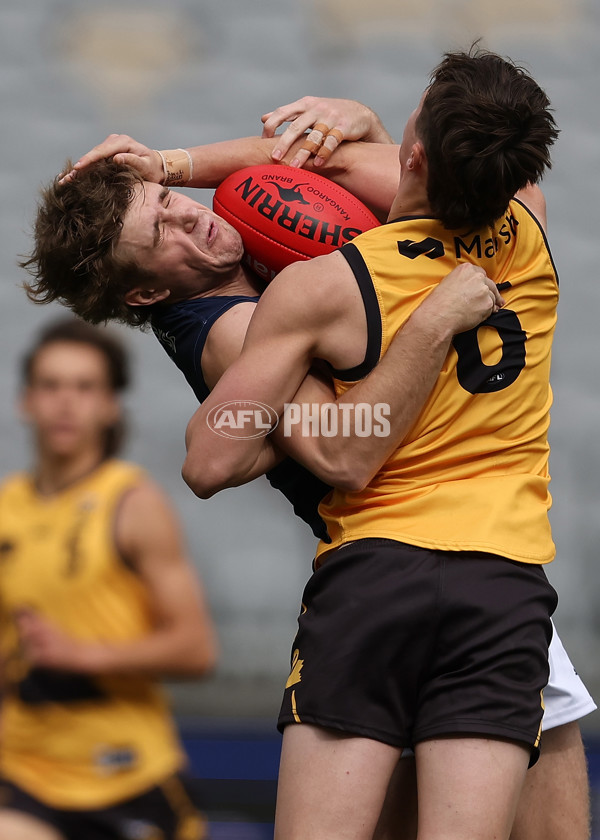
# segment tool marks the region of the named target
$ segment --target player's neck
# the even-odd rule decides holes
[[[244,266],[241,263],[234,272],[219,279],[217,283],[193,296],[194,297],[235,296],[233,295],[251,296],[258,296],[264,288],[254,273]]]
[[[415,173],[403,170],[396,196],[392,204],[388,217],[388,221],[407,216],[428,216],[432,215],[427,193],[426,176],[424,172]]]
[[[40,451],[33,471],[33,478],[38,492],[43,495],[52,495],[60,492],[75,484],[95,471],[105,458],[101,447],[94,447],[76,454],[64,456],[49,452]]]
[[[225,291],[220,294],[234,295],[234,294],[254,296],[260,295],[264,288],[264,284],[261,285],[256,275],[249,269],[243,265],[240,265],[241,271],[237,274],[235,278],[232,278],[230,283],[224,284]]]

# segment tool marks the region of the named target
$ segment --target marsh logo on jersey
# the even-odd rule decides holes
[[[483,239],[480,234],[476,233],[469,236],[458,237],[454,238],[455,255],[457,259],[475,256],[478,261],[484,258],[492,259],[503,247],[510,246],[517,235],[518,220],[510,213],[505,216],[502,225],[496,227],[495,234]]]
[[[428,237],[418,242],[409,239],[396,242],[400,255],[413,259],[419,256],[423,255],[432,260],[444,256],[445,251],[443,242],[432,237]]]

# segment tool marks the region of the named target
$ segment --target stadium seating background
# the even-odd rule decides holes
[[[558,553],[549,573],[561,596],[556,622],[572,658],[591,689],[600,697],[598,526],[600,519],[599,449],[600,407],[597,313],[600,309],[597,258],[600,112],[598,106],[600,8],[595,0],[506,0],[501,5],[485,0],[372,0],[368,5],[356,0],[171,0],[169,5],[153,0],[3,0],[0,11],[1,184],[0,283],[0,474],[22,467],[28,460],[26,433],[17,422],[14,406],[18,385],[18,362],[35,329],[61,309],[36,307],[25,299],[16,260],[27,249],[37,190],[60,170],[67,155],[75,159],[111,132],[128,133],[156,148],[171,148],[261,132],[260,114],[306,93],[359,98],[374,107],[397,139],[443,49],[467,46],[474,39],[527,65],[551,96],[562,133],[554,155],[555,167],[545,181],[551,244],[561,279],[562,294],[553,365],[552,460],[553,522]],[[302,586],[309,575],[314,540],[263,480],[200,504],[179,479],[185,423],[194,409],[194,398],[153,337],[118,327],[135,356],[136,383],[128,402],[131,432],[126,455],[145,464],[172,495],[184,520],[191,552],[205,582],[219,630],[224,655],[216,678],[202,686],[172,687],[177,712],[200,729],[242,720],[261,727],[275,718]],[[590,749],[600,725],[598,712],[583,722]],[[596,775],[600,758],[591,754],[591,769]],[[203,202],[210,203],[210,191],[200,191]]]

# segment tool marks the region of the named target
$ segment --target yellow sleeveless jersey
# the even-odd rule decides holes
[[[348,371],[334,371],[336,393],[340,395],[372,369],[409,316],[455,265],[466,261],[481,265],[499,287],[507,304],[478,328],[456,336],[431,395],[404,441],[362,492],[335,491],[319,506],[333,543],[319,545],[319,554],[348,541],[370,537],[388,538],[431,549],[489,552],[532,564],[552,561],[554,549],[547,513],[550,506],[547,434],[552,397],[549,382],[551,348],[558,296],[558,279],[543,231],[535,218],[519,200],[513,200],[505,217],[493,227],[464,235],[444,229],[435,218],[403,218],[361,235],[342,249],[362,291],[369,329],[368,350],[363,364]]]
[[[125,493],[145,479],[142,469],[124,462],[107,461],[86,478],[52,497],[39,496],[28,474],[12,475],[0,488],[0,653],[5,681],[0,740],[1,775],[48,804],[60,808],[101,808],[134,796],[164,779],[183,765],[183,757],[165,700],[152,680],[138,676],[89,676],[30,667],[21,653],[13,619],[14,611],[25,606],[37,611],[73,638],[116,643],[133,640],[151,632],[152,624],[145,586],[117,553],[114,541],[115,512]]]

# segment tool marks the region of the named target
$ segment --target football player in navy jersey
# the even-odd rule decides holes
[[[27,264],[38,280],[29,286],[29,296],[40,302],[58,299],[90,322],[117,319],[136,326],[149,322],[202,401],[240,351],[262,287],[259,281],[241,262],[243,247],[238,232],[214,213],[183,194],[159,185],[163,172],[155,152],[127,138],[128,148],[135,149],[138,169],[155,180],[142,180],[138,172],[115,161],[100,160],[64,183],[53,182],[45,192],[36,220],[36,248]],[[502,299],[484,271],[465,265],[458,267],[421,306],[399,334],[376,372],[344,398],[344,404],[389,403],[391,429],[389,437],[378,437],[369,444],[364,437],[304,437],[299,426],[286,438],[282,428],[269,437],[274,443],[267,457],[256,465],[256,476],[265,472],[292,501],[300,515],[306,515],[318,536],[328,539],[320,523],[313,518],[314,504],[304,501],[329,490],[322,484],[346,486],[375,471],[397,441],[413,423],[442,365],[452,335],[476,325],[500,303]],[[250,140],[255,159],[243,140],[215,146],[216,169],[229,173],[245,158],[268,161],[273,141]],[[313,368],[295,399],[299,403],[337,405],[330,381]],[[299,461],[305,461],[318,480],[288,460],[283,466],[279,443]],[[204,184],[215,180],[196,166],[194,180]],[[108,139],[108,147],[123,147],[122,136]],[[153,173],[146,171],[150,160],[156,165]],[[369,144],[358,144],[363,155]]]

